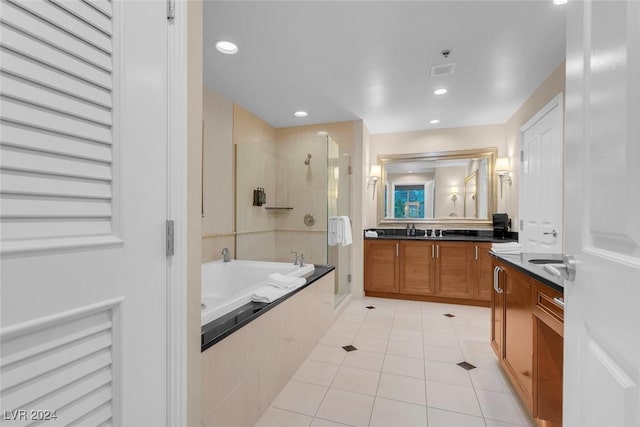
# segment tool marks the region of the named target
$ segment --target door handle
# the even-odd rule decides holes
[[[396,257],[399,257],[399,243],[397,243],[395,244],[396,248]]]
[[[565,304],[564,299],[563,297],[555,297],[557,298],[553,298],[553,302],[557,305],[563,308],[564,308]]]
[[[563,264],[548,264],[544,265],[544,270],[550,274],[568,281],[574,281],[576,274],[576,262],[574,257],[569,255],[563,255]]]
[[[554,238],[557,237],[557,233],[555,229],[554,229],[550,232],[544,232],[543,235],[552,235]]]
[[[436,245],[436,258],[439,258],[439,245]]]
[[[479,246],[475,245],[475,259],[477,262],[478,258],[478,247]]]
[[[432,245],[432,259],[435,258],[435,245]]]

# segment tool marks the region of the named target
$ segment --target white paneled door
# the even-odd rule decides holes
[[[631,0],[614,2],[586,1],[569,2],[567,44],[565,205],[565,252],[575,256],[578,264],[575,280],[565,282],[564,425],[568,427],[623,427],[640,426],[640,223],[640,52],[640,2]]]
[[[562,228],[563,214],[563,111],[563,96],[559,94],[521,128],[522,142],[522,181],[520,209],[522,220],[519,240],[526,252],[562,253],[563,232]]]
[[[35,421],[54,421],[50,425],[95,425],[162,426],[167,425],[167,288],[167,260],[165,250],[165,224],[167,208],[167,65],[168,39],[165,1],[45,0],[0,0],[0,173],[1,277],[0,422],[10,425],[29,425]]]

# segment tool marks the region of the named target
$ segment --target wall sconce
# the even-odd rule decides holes
[[[451,201],[452,199],[454,209],[455,209],[455,205],[458,197],[457,196],[458,188],[454,186],[455,187],[451,187]]]
[[[510,186],[512,185],[512,179],[510,175],[509,158],[507,157],[501,157],[496,160],[495,171],[500,179],[500,198],[503,199],[503,190],[504,180],[506,179]]]
[[[378,179],[381,177],[381,166],[379,165],[372,165],[370,170],[369,181],[366,187],[373,186],[373,192],[372,199],[375,199],[376,187]]]

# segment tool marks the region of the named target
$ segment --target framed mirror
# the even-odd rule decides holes
[[[393,155],[378,155],[378,163],[381,167],[381,179],[376,189],[377,193],[378,224],[406,223],[420,223],[454,227],[473,227],[491,225],[492,214],[496,211],[496,182],[494,167],[497,156],[497,148],[483,148],[485,149]]]

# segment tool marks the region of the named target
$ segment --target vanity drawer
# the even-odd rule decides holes
[[[545,285],[535,281],[534,298],[534,314],[544,320],[551,326],[561,331],[563,328],[564,319],[563,294]]]

